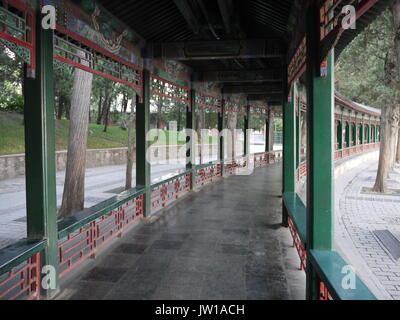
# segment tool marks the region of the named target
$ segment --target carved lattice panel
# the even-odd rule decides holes
[[[142,92],[142,71],[139,67],[125,61],[118,57],[106,52],[93,43],[89,43],[89,41],[79,37],[78,35],[67,34],[68,31],[59,26],[54,38],[54,58],[62,63],[76,67],[109,79],[132,87],[137,89],[139,96]],[[57,63],[56,66],[59,67],[63,64]],[[60,30],[65,31],[60,33]]]
[[[225,101],[225,111],[239,113],[243,114],[247,114],[247,106],[233,101]]]
[[[253,117],[254,116],[268,117],[268,108],[266,107],[255,106],[251,106],[250,109],[250,113]]]
[[[188,103],[190,98],[190,93],[188,88],[184,87],[172,82],[168,81],[157,76],[152,74],[151,77],[150,92],[153,94],[174,100],[181,101]]]
[[[35,63],[35,14],[34,10],[21,1],[15,0],[12,1],[0,2],[0,42],[16,55],[22,59],[28,66],[28,76],[34,77]]]
[[[306,48],[307,50],[306,41],[307,41],[306,36],[304,36],[297,49],[289,64],[288,69],[288,80],[289,86],[293,81],[297,79],[305,72],[306,68]]]
[[[221,109],[222,100],[218,98],[205,94],[201,92],[196,92],[196,98],[195,96],[196,104],[201,107],[214,109],[218,110],[222,110]]]

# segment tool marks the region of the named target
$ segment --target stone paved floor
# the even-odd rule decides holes
[[[350,181],[340,195],[339,205],[341,225],[346,231],[354,246],[368,267],[376,281],[378,289],[382,290],[383,296],[384,297],[400,300],[400,261],[395,261],[383,247],[380,242],[372,233],[375,230],[389,230],[395,235],[400,236],[400,195],[382,195],[362,194],[363,187],[372,187],[375,180],[377,168],[377,162],[375,161],[365,165],[355,178]],[[390,174],[389,187],[395,189],[400,189],[400,174],[398,168]]]
[[[258,169],[252,176],[235,176],[217,181],[198,192],[190,194],[175,205],[160,212],[157,219],[152,222],[141,223],[96,259],[74,272],[65,279],[58,299],[236,299],[303,299],[305,290],[305,276],[303,271],[298,270],[299,261],[287,229],[281,228],[281,165],[271,165],[270,167]]]

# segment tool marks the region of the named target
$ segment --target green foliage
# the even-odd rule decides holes
[[[275,131],[279,132],[283,131],[283,120],[281,119],[274,119],[274,125]]]
[[[4,111],[14,112],[18,113],[23,114],[24,110],[24,98],[20,95],[16,95],[18,96],[12,96],[8,98],[4,97],[0,97],[0,109]]]
[[[379,108],[383,107],[394,98],[396,89],[388,85],[385,75],[385,61],[389,53],[390,55],[394,42],[394,28],[391,14],[388,10],[384,12],[359,35],[342,53],[337,61],[336,70],[336,81],[335,85],[337,90],[352,100],[368,105]]]
[[[22,113],[23,111],[22,85],[22,63],[15,54],[14,54],[4,46],[0,46],[1,53],[0,54],[0,88],[1,86],[0,95],[0,110],[7,111]]]

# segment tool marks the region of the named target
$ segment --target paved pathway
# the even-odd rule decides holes
[[[371,276],[378,291],[380,291],[380,298],[390,298],[400,300],[400,261],[395,261],[373,234],[373,230],[389,230],[400,239],[400,195],[392,195],[394,196],[365,194],[361,191],[365,187],[372,187],[375,180],[377,168],[377,162],[373,161],[362,165],[358,170],[358,174],[345,186],[339,196],[339,207],[337,211],[339,221],[337,233],[346,232],[349,240],[357,251],[359,255],[349,255],[350,262],[354,262],[359,265],[357,259],[361,258],[365,266],[369,269],[369,273],[364,273],[366,277]],[[400,189],[400,173],[397,168],[390,176],[389,187],[395,189]]]
[[[295,249],[291,248],[292,241],[288,230],[280,227],[281,217],[281,165],[277,164],[264,168],[256,169],[256,173],[250,176],[235,176],[217,181],[198,192],[190,194],[175,205],[160,212],[155,221],[140,224],[104,252],[99,257],[65,279],[59,299],[250,299],[304,299],[305,276],[303,271],[298,270],[299,261]]]

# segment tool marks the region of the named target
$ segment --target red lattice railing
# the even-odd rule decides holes
[[[139,195],[138,197],[128,202],[116,209],[92,221],[83,227],[69,234],[64,238],[59,240],[59,259],[60,277],[64,276],[86,260],[95,257],[97,251],[115,238],[123,235],[121,234],[136,222],[143,217],[143,195]]]
[[[254,167],[262,167],[267,164],[269,164],[269,153],[267,152],[263,154],[255,154],[254,157]]]
[[[301,240],[298,232],[294,224],[292,219],[288,216],[288,223],[289,229],[293,239],[293,247],[295,247],[298,253],[300,260],[300,265],[299,269],[305,271],[307,258],[307,252],[304,245]]]
[[[34,300],[39,299],[40,295],[40,253],[36,253],[25,262],[0,276],[0,300]]]
[[[196,184],[197,186],[202,185],[202,186],[213,181],[217,178],[222,176],[222,168],[221,164],[216,164],[197,170],[196,180]]]
[[[156,186],[151,192],[151,209],[152,211],[165,206],[174,200],[178,199],[182,195],[190,190],[191,178],[191,174],[187,172],[187,174],[174,178]]]
[[[319,281],[319,300],[333,300],[333,299],[326,286],[322,281]]]

